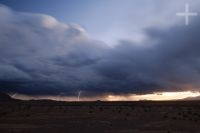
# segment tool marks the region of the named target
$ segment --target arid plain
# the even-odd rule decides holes
[[[0,133],[200,133],[200,105],[199,101],[190,101],[155,102],[151,101],[129,102],[103,102],[99,101],[93,102],[62,102],[48,101],[42,100],[44,101],[6,101],[0,103]]]

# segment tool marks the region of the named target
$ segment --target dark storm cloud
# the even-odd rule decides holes
[[[4,6],[0,6],[0,90],[8,92],[15,92],[27,94],[47,94],[56,95],[61,93],[67,95],[72,95],[80,89],[87,95],[99,95],[105,93],[149,93],[155,91],[173,91],[191,89],[191,88],[198,89],[200,85],[198,81],[200,78],[200,38],[199,19],[195,20],[193,24],[189,26],[174,26],[167,30],[163,30],[153,27],[145,31],[149,40],[140,45],[127,40],[120,41],[118,45],[113,48],[108,47],[105,43],[90,39],[84,29],[78,25],[69,25],[59,22],[52,17],[41,14],[22,13],[13,11]]]
[[[92,65],[96,64],[102,55],[103,51],[107,47],[102,42],[94,41],[90,39],[82,27],[78,25],[69,25],[59,22],[50,16],[39,14],[22,13],[13,11],[4,6],[0,6],[0,26],[1,30],[0,35],[0,70],[1,90],[8,91],[16,91],[22,93],[55,94],[66,91],[69,94],[83,85],[88,82],[92,83],[97,82],[98,76],[91,68]]]
[[[200,40],[199,19],[196,19],[192,25],[188,26],[174,26],[169,29],[164,30],[153,28],[146,30],[146,34],[149,36],[150,40],[142,45],[134,45],[134,43],[126,41],[122,41],[119,45],[112,50],[113,52],[107,56],[107,58],[100,63],[101,65],[97,66],[100,73],[104,75],[105,80],[112,80],[116,84],[117,84],[126,90],[125,88],[139,88],[137,89],[129,89],[131,90],[140,92],[151,91],[175,91],[191,89],[198,89],[200,84],[199,82],[200,76]],[[147,44],[152,41],[156,43],[153,44]],[[124,81],[128,82],[123,86]]]

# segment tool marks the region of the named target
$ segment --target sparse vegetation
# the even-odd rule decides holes
[[[187,104],[183,106],[176,103],[156,103],[155,105],[152,103],[122,102],[118,102],[108,103],[104,102],[92,103],[75,103],[43,102],[18,102],[17,103],[9,104],[0,103],[1,110],[0,111],[0,133],[12,133],[10,132],[19,133],[57,133],[55,132],[64,133],[68,132],[77,133],[81,132],[83,133],[94,132],[101,133],[106,131],[106,133],[118,133],[117,131],[125,132],[127,128],[127,132],[136,133],[155,133],[159,133],[158,131],[162,131],[160,133],[182,133],[177,131],[184,131],[184,133],[190,133],[193,128],[198,131],[200,131],[199,123],[200,119],[200,108],[198,108],[199,104],[195,105]],[[3,127],[6,124],[10,126]],[[15,129],[16,125],[18,127]]]

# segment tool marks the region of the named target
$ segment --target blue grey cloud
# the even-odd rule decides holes
[[[153,27],[144,30],[145,34],[149,39],[140,44],[127,40],[120,40],[118,44],[111,48],[105,43],[101,41],[91,39],[85,30],[79,25],[63,23],[48,15],[40,14],[25,13],[13,11],[7,7],[1,5],[0,10],[0,91],[15,92],[26,94],[33,94],[38,95],[43,94],[50,95],[56,95],[61,93],[67,95],[73,95],[77,90],[81,90],[85,92],[89,95],[100,95],[106,93],[149,93],[155,91],[172,91],[192,89],[197,90],[200,86],[198,81],[200,78],[200,62],[199,45],[200,41],[199,37],[200,33],[199,26],[200,19],[195,19],[190,26],[181,26],[175,25],[165,29],[161,29]]]

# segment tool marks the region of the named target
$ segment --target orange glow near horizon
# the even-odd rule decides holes
[[[134,94],[130,95],[111,95],[107,96],[106,100],[109,101],[132,101],[149,100],[157,101],[174,100],[178,100],[187,98],[192,97],[196,97],[200,96],[200,92],[185,91],[183,92],[162,92],[149,94],[139,95]]]
[[[141,95],[137,94],[117,95],[107,95],[100,97],[102,96],[96,97],[80,97],[80,101],[94,101],[98,100],[107,101],[137,101],[144,100],[161,101],[178,100],[179,100],[187,98],[192,98],[200,96],[200,92],[190,91],[185,91],[181,92],[157,92],[150,94],[145,94]],[[48,99],[58,101],[77,101],[77,97],[75,96],[73,97],[72,95],[71,97],[67,96],[34,96],[18,94],[14,94],[16,95],[10,95],[14,98],[25,100],[33,100],[44,99]]]

